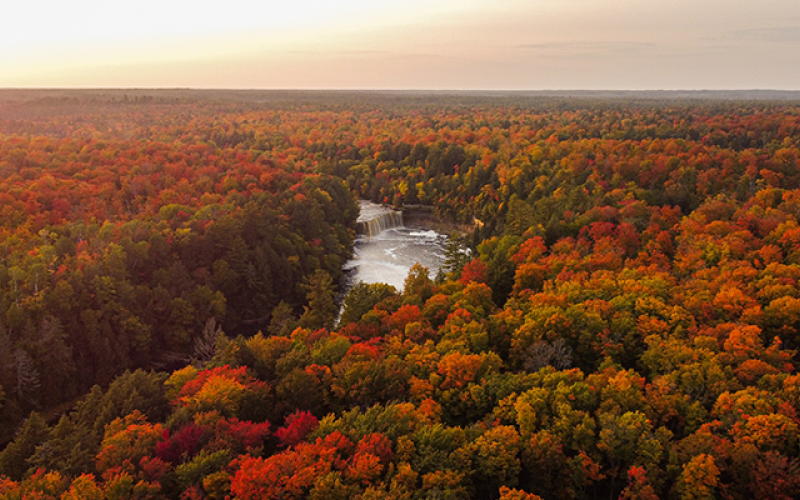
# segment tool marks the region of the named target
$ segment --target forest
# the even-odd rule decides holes
[[[791,101],[284,93],[226,100],[225,95],[86,93],[0,96],[0,500],[45,499],[397,499],[549,500],[554,499],[791,499],[800,497],[800,226],[800,104]],[[473,229],[453,239],[444,271],[434,277],[422,266],[413,267],[402,291],[384,284],[357,284],[341,299],[341,269],[353,250],[359,198],[395,206],[431,206],[437,218]]]

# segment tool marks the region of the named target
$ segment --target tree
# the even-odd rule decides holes
[[[199,371],[197,377],[183,384],[175,403],[192,412],[199,412],[216,411],[226,417],[237,417],[244,418],[248,412],[262,412],[267,410],[265,401],[269,393],[269,386],[264,382],[257,380],[246,371],[246,366],[234,369],[227,366]]]
[[[504,486],[499,489],[500,495],[500,500],[542,500],[538,495],[531,494],[524,491],[523,490],[513,489]]]
[[[569,460],[564,453],[561,441],[548,430],[542,430],[530,435],[530,439],[522,441],[521,461],[524,468],[520,476],[521,486],[532,492],[543,495],[547,498],[567,498],[574,493],[571,489],[571,483],[569,475]]]
[[[369,284],[360,282],[351,288],[344,300],[344,308],[340,320],[340,324],[343,325],[360,320],[363,315],[368,312],[376,305],[385,299],[397,295],[397,291],[393,286],[382,283]]]
[[[286,301],[281,301],[272,311],[270,323],[268,327],[268,332],[274,336],[289,336],[293,330],[297,327],[297,319],[290,305]]]
[[[14,359],[14,366],[16,374],[16,393],[19,398],[35,406],[38,405],[38,391],[40,387],[40,376],[34,365],[34,361],[24,349],[16,349]]]
[[[45,420],[36,412],[31,412],[28,417],[19,429],[15,438],[0,454],[0,474],[4,474],[13,479],[18,480],[22,479],[26,474],[29,469],[28,459],[35,453],[36,449],[48,436],[49,432]]]
[[[106,428],[105,434],[99,451],[97,455],[97,468],[99,472],[105,472],[118,467],[133,464],[139,464],[141,459],[154,453],[163,436],[164,427],[160,424],[150,424],[144,415],[139,412],[135,412],[125,417],[117,419],[110,423]]]
[[[647,478],[646,470],[638,466],[632,466],[628,472],[628,476],[629,482],[627,487],[621,492],[619,499],[622,500],[658,500],[658,497],[654,489],[650,484]]]
[[[652,433],[650,423],[642,413],[637,411],[624,413],[618,416],[606,413],[600,414],[600,430],[597,446],[605,455],[609,464],[608,473],[613,485],[632,465],[644,466],[648,468],[655,468],[660,461],[663,450],[663,446],[656,435]]]
[[[352,448],[353,443],[337,431],[324,438],[319,438],[313,443],[302,443],[296,447],[271,456],[265,459],[253,457],[243,457],[240,461],[240,466],[231,482],[231,492],[238,498],[244,500],[297,499],[304,498],[318,480],[323,478],[331,472],[342,470],[347,464],[347,455]]]
[[[551,343],[543,340],[537,341],[530,345],[526,351],[523,361],[523,368],[528,371],[535,372],[546,366],[552,366],[558,370],[569,369],[572,363],[571,351],[562,338],[558,338]]]
[[[464,265],[459,280],[462,284],[467,284],[471,282],[481,283],[485,283],[487,279],[487,267],[480,259],[473,259]]]
[[[89,474],[83,474],[73,480],[68,490],[61,497],[62,500],[103,500],[104,496],[102,491],[97,485],[93,475]]]
[[[315,329],[320,328],[331,328],[335,320],[338,309],[335,302],[336,295],[332,278],[325,270],[317,269],[314,274],[309,277],[303,287],[307,292],[306,297],[309,305],[304,307],[304,312],[301,316],[299,321],[301,326],[305,328]]]
[[[517,486],[521,469],[519,456],[521,448],[520,437],[516,430],[513,426],[497,426],[489,430],[469,445],[471,461],[475,471],[475,483],[478,491],[484,491],[488,494],[495,491],[502,486]]]
[[[459,279],[465,265],[470,261],[471,251],[463,245],[461,237],[456,233],[451,233],[448,238],[445,250],[445,262],[440,271],[444,273],[452,280]]]
[[[712,500],[717,497],[714,492],[719,483],[719,478],[720,472],[716,465],[713,455],[701,454],[696,456],[683,466],[683,470],[677,482],[677,487],[681,500]]]
[[[201,363],[206,363],[212,359],[215,355],[217,342],[220,336],[225,334],[222,331],[222,326],[216,323],[216,319],[212,316],[207,320],[202,333],[195,339],[194,346],[194,359]]]
[[[280,428],[276,431],[276,436],[280,441],[283,446],[288,447],[295,446],[304,440],[307,435],[315,430],[318,426],[318,420],[310,412],[304,411],[297,411],[286,417],[284,426]]]
[[[749,486],[754,499],[763,500],[769,499],[782,500],[788,500],[795,498],[800,489],[800,464],[796,458],[790,458],[773,451],[768,451],[753,465],[753,479]]]
[[[156,444],[154,452],[156,457],[164,461],[176,465],[189,460],[197,453],[199,446],[199,442],[203,437],[205,430],[192,422],[181,427],[178,431],[171,435],[168,428],[163,430],[161,438],[163,439]]]
[[[64,475],[75,476],[95,469],[95,459],[104,435],[106,425],[117,419],[138,411],[152,421],[160,421],[165,419],[169,411],[169,404],[164,395],[164,374],[139,370],[132,372],[126,372],[119,376],[104,393],[97,385],[81,400],[77,403],[73,411],[62,416],[57,424],[30,460],[34,467],[58,471]]]
[[[429,299],[433,293],[433,283],[430,278],[428,269],[416,262],[411,268],[407,277],[404,283],[404,293],[407,299],[415,296],[422,304]]]
[[[265,441],[270,435],[270,424],[268,421],[257,423],[231,418],[233,419],[220,419],[216,424],[213,432],[214,436],[203,448],[208,451],[215,451],[226,450],[233,455],[248,453],[255,453],[262,449]]]

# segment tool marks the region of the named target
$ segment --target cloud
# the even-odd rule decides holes
[[[728,33],[730,37],[738,40],[747,41],[753,41],[779,43],[796,43],[800,42],[800,26],[782,26],[784,27],[762,28],[757,29],[737,30]]]
[[[594,57],[608,55],[632,55],[650,51],[655,49],[659,46],[654,43],[640,42],[599,42],[578,41],[574,42],[554,42],[527,44],[517,45],[518,49],[534,51],[541,53],[562,56],[590,56]]]

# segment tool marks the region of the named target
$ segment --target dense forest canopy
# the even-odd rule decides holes
[[[796,375],[800,337],[800,104],[785,102],[592,97],[458,96],[286,93],[213,100],[178,91],[42,94],[0,93],[0,415],[6,446],[0,454],[0,498],[337,499],[787,498],[800,496],[800,376]],[[429,205],[439,218],[474,227],[462,240],[473,252],[450,251],[445,273],[435,278],[419,266],[411,270],[402,293],[384,285],[357,285],[346,298],[337,324],[336,285],[352,249],[359,197],[396,206]]]

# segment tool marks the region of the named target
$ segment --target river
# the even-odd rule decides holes
[[[349,272],[351,286],[360,281],[368,283],[387,283],[402,291],[404,287],[404,282],[411,267],[418,262],[429,270],[432,280],[436,275],[440,267],[444,264],[447,236],[417,224],[409,228],[404,225],[401,213],[381,205],[361,200],[360,205],[361,211],[358,220],[358,234],[355,244],[353,258],[345,264],[344,269]]]

